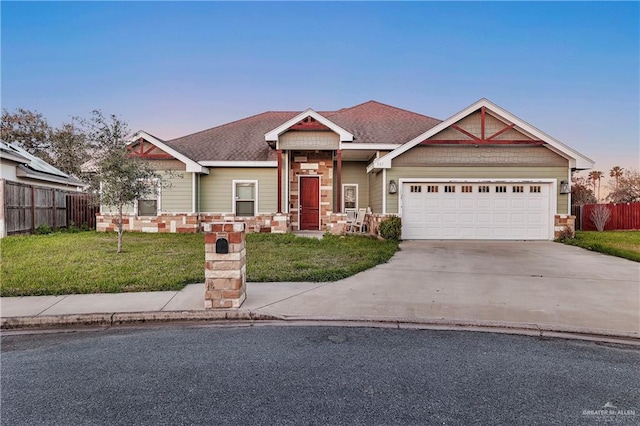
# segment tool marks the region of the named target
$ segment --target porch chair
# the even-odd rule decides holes
[[[347,216],[346,219],[346,225],[347,231],[349,228],[356,218],[357,210],[355,209],[345,209],[345,212]]]
[[[358,209],[357,215],[355,219],[351,224],[349,227],[348,232],[362,232],[362,230],[364,223],[366,215],[366,209],[364,208],[360,208],[362,209]]]

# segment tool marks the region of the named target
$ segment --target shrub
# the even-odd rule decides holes
[[[591,211],[590,218],[596,229],[600,232],[604,231],[604,229],[611,217],[611,210],[607,207],[605,205],[599,204]]]
[[[379,227],[379,235],[383,238],[388,240],[397,241],[401,240],[401,219],[396,216],[392,216],[382,221]]]
[[[571,239],[575,238],[575,232],[570,227],[566,226],[560,231],[559,231],[558,235],[555,241],[560,242],[564,242]]]
[[[46,224],[41,224],[35,229],[35,233],[38,235],[42,235],[51,234],[53,231],[51,227]]]

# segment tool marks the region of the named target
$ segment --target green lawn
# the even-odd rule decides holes
[[[49,295],[79,293],[98,293],[173,290],[182,289],[185,284],[204,282],[204,234],[160,234],[124,233],[124,253],[116,254],[116,233],[83,232],[79,233],[56,233],[48,235],[20,236],[7,237],[1,240],[1,273],[0,294],[4,296]],[[247,234],[247,281],[329,281],[341,279],[389,260],[398,248],[397,243],[358,236],[341,237],[327,236],[321,240],[284,235],[266,234]]]
[[[577,231],[575,239],[569,239],[562,241],[566,244],[578,246],[587,249],[635,261],[640,263],[640,231],[607,231],[603,232],[591,231]]]

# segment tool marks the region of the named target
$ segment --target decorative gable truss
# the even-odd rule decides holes
[[[185,164],[186,171],[196,173],[208,174],[209,170],[197,162],[192,160],[164,143],[163,141],[144,131],[138,131],[132,138],[127,147],[131,155],[145,159],[175,159]]]
[[[133,157],[137,157],[143,159],[173,159],[174,157],[167,153],[162,150],[156,146],[146,141],[144,138],[141,137],[136,141],[126,146],[129,152],[129,156]]]
[[[345,142],[352,142],[355,136],[315,111],[311,109],[306,110],[276,128],[265,134],[265,141],[270,142],[279,141],[279,136],[290,130],[309,130],[313,131],[324,130],[330,130],[334,132],[338,135],[340,143]]]
[[[481,145],[539,145],[547,148],[568,160],[571,168],[580,170],[593,168],[594,161],[577,152],[486,99],[482,99],[437,125],[431,129],[399,147],[386,155],[376,159],[368,165],[367,171],[391,168],[393,159],[406,152],[418,145],[456,145],[460,144]]]

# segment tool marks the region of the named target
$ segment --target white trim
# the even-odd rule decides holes
[[[344,195],[345,195],[345,187],[348,186],[354,186],[356,189],[355,196],[356,198],[355,203],[356,203],[355,207],[356,211],[359,207],[359,184],[355,183],[344,183],[343,182],[342,187],[341,198],[342,196],[341,204],[343,212],[347,211],[346,210]]]
[[[196,173],[192,173],[192,213],[196,213],[196,204],[197,190],[196,177]]]
[[[386,203],[386,189],[387,191],[386,184],[386,169],[383,169],[382,172],[382,215],[386,215],[387,206]]]
[[[136,132],[127,145],[135,143],[138,139],[143,138],[143,139],[159,148],[185,164],[187,172],[194,172],[208,174],[209,172],[206,168],[170,147],[160,140],[146,132],[142,130],[137,132]]]
[[[393,159],[457,122],[463,118],[473,113],[484,106],[490,113],[498,118],[511,122],[518,128],[545,142],[545,146],[560,155],[569,160],[569,167],[577,169],[590,169],[594,167],[595,162],[589,158],[581,154],[548,135],[486,99],[484,98],[457,113],[456,114],[386,155],[373,161],[367,168],[368,173],[373,169],[384,168],[390,168]]]
[[[254,183],[254,215],[249,217],[254,217],[259,214],[258,203],[259,194],[258,191],[258,180],[232,180],[232,212],[235,217],[236,213],[236,184],[241,183]]]
[[[320,114],[309,108],[281,125],[265,134],[265,141],[278,141],[280,135],[286,131],[292,126],[296,124],[300,121],[310,116],[336,133],[340,136],[340,142],[344,141],[349,142],[353,141],[354,136],[347,131]]]
[[[298,175],[298,203],[297,207],[298,223],[298,230],[301,230],[301,211],[300,207],[301,201],[301,180],[304,178],[318,178],[318,207],[319,205],[318,214],[318,230],[320,230],[322,226],[321,216],[322,209],[322,205],[321,203],[322,199],[321,195],[322,187],[322,181],[320,175]]]
[[[343,145],[341,143],[341,149],[346,150],[344,151],[355,150],[382,151],[390,150],[391,151],[398,148],[402,146],[402,144],[392,143],[385,144],[371,143],[352,143],[354,142]]]
[[[260,167],[277,167],[277,161],[201,161],[200,164],[207,167],[251,167],[255,168]]]
[[[557,214],[557,206],[558,184],[557,179],[551,179],[547,178],[541,179],[530,178],[518,179],[490,178],[458,179],[436,178],[399,178],[399,194],[403,194],[403,185],[413,183],[538,183],[550,185],[549,198],[549,209],[548,240],[554,240],[555,216]],[[398,216],[402,217],[402,208],[401,195],[398,198]]]

